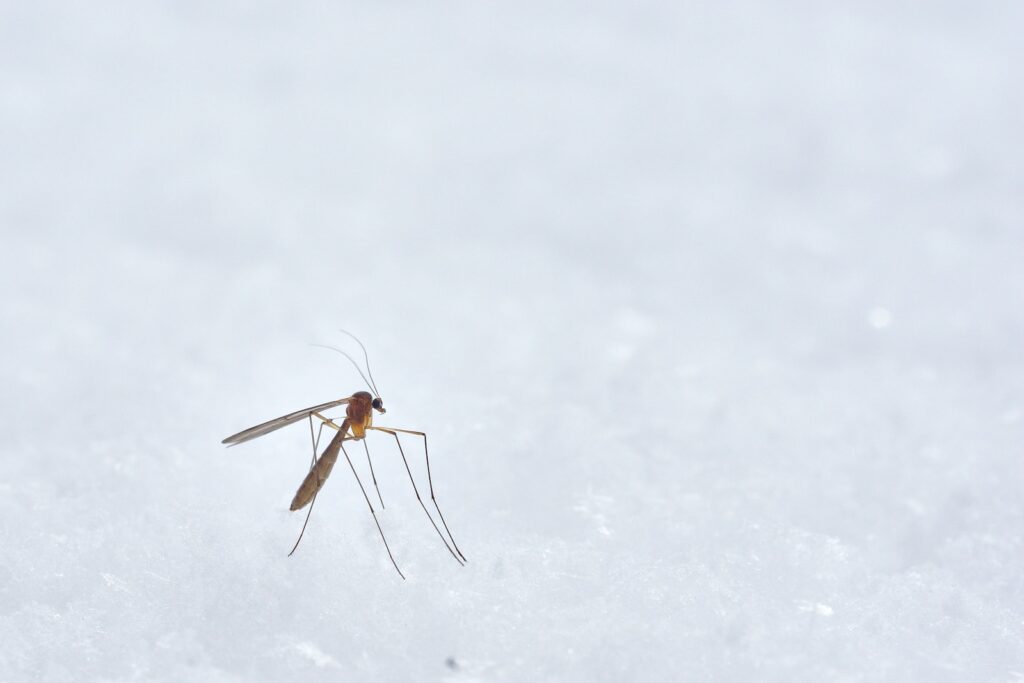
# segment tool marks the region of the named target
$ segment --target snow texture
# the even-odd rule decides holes
[[[0,30],[0,410],[0,681],[626,681],[1019,680],[1024,678],[1024,308],[1024,96],[1021,3],[571,2],[561,3],[5,3]],[[318,500],[302,547],[286,558],[303,518],[286,507],[310,463],[309,431],[303,423],[228,450],[219,440],[254,423],[365,388],[348,361],[309,342],[356,348],[336,328],[361,334],[389,412],[378,423],[429,431],[434,482],[444,514],[469,561],[463,569],[447,553],[418,505],[392,440],[378,433],[368,440],[385,505],[380,519],[406,582],[392,570],[364,500],[342,460]],[[423,456],[412,436],[402,441],[425,491]],[[368,484],[365,455],[349,449]]]

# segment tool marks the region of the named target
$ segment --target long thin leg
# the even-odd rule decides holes
[[[327,426],[335,430],[339,430],[340,426],[334,422],[331,418],[328,418],[322,415],[318,412],[314,412],[310,414],[316,417],[321,420],[324,426]]]
[[[427,444],[427,437],[426,433],[418,431],[389,427],[385,428],[373,426],[369,428],[381,431],[385,430],[422,436],[424,440],[424,444],[427,473],[431,499],[446,531],[453,547],[458,554],[464,561],[468,561],[465,556],[458,547],[450,531],[437,502],[432,484],[432,480],[429,459],[429,452]]]
[[[384,505],[379,489],[373,468],[365,437],[362,440],[366,454],[372,479],[381,505],[381,509],[384,510],[385,509]]]
[[[379,489],[368,448],[365,438],[362,439],[364,446],[372,479],[381,505],[383,511],[385,507]],[[316,444],[318,444],[321,432],[324,426],[329,426],[335,429],[340,429],[333,421],[328,419],[317,413],[310,414],[310,421],[312,421],[312,416],[316,415],[322,422],[316,438]],[[315,453],[317,446],[314,444],[314,465],[315,463]],[[344,440],[351,440],[349,437]]]
[[[406,469],[413,487],[416,498],[421,507],[444,544],[446,548],[456,561],[463,565],[463,560],[452,549],[444,535],[439,528],[421,499],[417,486],[398,436],[396,432],[387,428],[374,428],[380,431],[392,435],[395,439]]]
[[[315,464],[318,445],[324,424],[322,421],[315,438],[313,436],[312,414],[309,419],[312,449],[312,455],[311,472]],[[314,495],[311,501],[300,533],[293,547],[287,557],[291,557],[296,550],[303,536],[309,521],[318,491]]]
[[[342,443],[340,444],[342,453],[343,453],[352,471],[368,505],[389,556],[395,569],[404,580],[405,578],[394,559],[374,509],[357,473],[357,472]]]
[[[304,534],[316,499],[316,494],[314,494],[309,506],[305,520],[299,535],[292,549],[288,554],[289,558],[296,550]]]
[[[313,437],[312,424],[312,413],[309,417],[310,429],[312,448],[312,452],[311,469],[315,466],[319,440],[321,436],[323,427],[326,425],[322,421],[314,439]]]
[[[323,427],[328,426],[336,430],[341,428],[331,420],[318,413],[312,413],[310,417],[311,422],[313,414],[322,421],[316,439],[316,444],[318,444]],[[379,489],[372,463],[366,442],[364,437],[363,441],[371,474],[381,505],[382,511],[385,507]],[[355,440],[354,436],[348,436],[343,440]],[[315,463],[315,453],[317,446],[314,444],[314,465]]]

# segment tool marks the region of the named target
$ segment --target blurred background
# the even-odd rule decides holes
[[[0,4],[0,608],[0,677],[8,681],[553,680],[1018,680],[1024,677],[1023,501],[1024,357],[1022,7],[1015,3],[564,3],[42,3]],[[386,508],[379,517],[407,581],[394,574],[352,475],[340,464],[319,499],[301,548],[286,558],[302,520],[287,507],[309,464],[308,430],[302,424],[227,451],[219,440],[254,423],[365,388],[348,362],[309,343],[354,347],[338,327],[362,337],[389,413],[377,423],[430,432],[434,488],[468,566],[453,562],[419,508],[393,444],[380,434],[368,440]],[[416,440],[402,441],[422,487],[427,479]]]

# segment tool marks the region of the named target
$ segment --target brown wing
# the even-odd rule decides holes
[[[230,445],[236,445],[264,435],[281,428],[306,418],[313,413],[322,411],[351,402],[351,396],[294,412],[268,421],[237,433],[224,439],[222,443]]]

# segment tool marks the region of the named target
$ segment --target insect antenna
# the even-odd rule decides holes
[[[376,388],[369,381],[356,361],[346,352],[333,346],[314,343],[311,344],[311,346],[332,350],[346,357],[353,365],[357,370],[361,377],[370,389],[376,392]]]
[[[375,395],[379,397],[380,393],[376,386],[369,363],[367,350],[361,340],[353,334],[343,329],[339,329],[339,331],[354,339],[359,345],[363,351],[367,372],[369,375]]]

